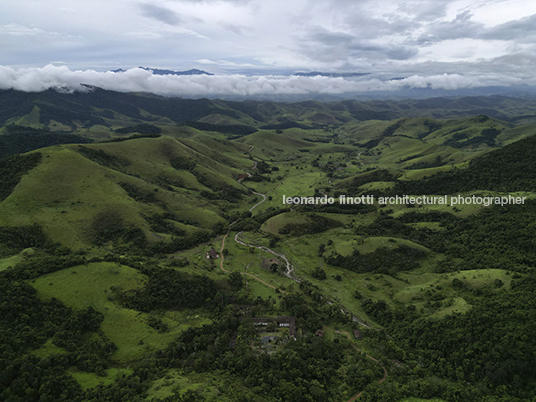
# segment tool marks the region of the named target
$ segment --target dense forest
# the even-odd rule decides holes
[[[0,136],[0,159],[11,155],[20,154],[37,149],[54,145],[65,144],[80,143],[80,144],[94,142],[87,138],[67,132],[54,132],[47,130],[38,129],[11,124],[5,127],[5,133]]]
[[[0,201],[8,197],[19,182],[24,174],[25,174],[30,170],[34,168],[40,163],[42,156],[38,151],[34,153],[25,155],[15,155],[0,160]]]
[[[451,384],[462,382],[470,386],[452,393],[452,399],[446,396],[450,393],[435,393],[428,390],[430,396],[439,395],[448,400],[528,400],[532,397],[534,388],[534,343],[529,341],[534,330],[534,321],[530,317],[534,315],[535,303],[534,291],[535,279],[532,273],[514,281],[510,292],[472,289],[460,280],[452,280],[452,286],[463,287],[465,292],[476,301],[475,307],[467,313],[450,315],[441,320],[419,318],[415,311],[400,309],[393,310],[385,303],[366,300],[362,303],[368,314],[385,326],[385,331],[396,339],[396,343],[403,349],[410,352],[406,358],[418,360],[424,363],[418,366],[419,371],[438,378],[448,379]],[[395,393],[378,391],[378,395],[388,401],[405,396],[404,387],[400,387]],[[483,396],[500,389],[505,397]],[[400,355],[393,350],[391,357],[399,359]]]

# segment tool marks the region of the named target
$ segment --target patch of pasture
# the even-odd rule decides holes
[[[132,268],[114,263],[92,263],[85,266],[77,266],[42,276],[30,282],[33,287],[38,291],[38,296],[47,299],[54,297],[70,307],[77,309],[83,309],[91,307],[105,315],[101,328],[108,339],[114,343],[118,349],[111,358],[123,362],[137,359],[154,351],[163,348],[187,328],[211,322],[205,318],[166,314],[159,318],[168,325],[169,331],[161,333],[148,325],[149,313],[144,313],[125,308],[117,302],[112,288],[123,291],[138,289],[144,286],[147,280],[146,276]]]

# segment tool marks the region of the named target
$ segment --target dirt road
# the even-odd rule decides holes
[[[225,244],[226,238],[228,237],[229,231],[225,234],[225,235],[222,240],[222,244],[220,252],[221,262],[220,267],[222,271],[227,273],[231,273],[232,272],[227,270],[223,267],[224,261],[224,256],[223,252]],[[284,291],[283,291],[263,280],[251,274],[246,272],[242,272],[241,274],[250,277],[254,279],[275,290],[278,289],[281,293],[286,294],[288,293]],[[246,244],[244,243],[240,243],[244,245]]]

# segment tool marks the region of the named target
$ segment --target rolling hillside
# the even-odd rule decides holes
[[[141,401],[320,401],[373,400],[530,401],[535,387],[534,299],[536,218],[534,150],[536,130],[530,116],[531,100],[492,97],[371,102],[298,103],[242,102],[162,98],[147,94],[123,94],[94,89],[84,94],[0,92],[3,105],[0,139],[5,157],[0,163],[0,400]],[[379,197],[432,194],[481,198],[524,197],[523,202],[510,205],[380,203]],[[341,194],[354,199],[353,203],[341,203]]]
[[[248,191],[236,183],[242,168],[250,165],[238,146],[218,142],[222,151],[215,152],[204,144],[189,140],[178,141],[167,137],[155,138],[143,138],[120,142],[91,145],[66,145],[47,148],[38,152],[41,156],[41,161],[37,167],[24,176],[13,192],[1,205],[1,225],[17,226],[35,223],[42,225],[51,239],[74,249],[93,244],[99,236],[111,231],[119,232],[110,236],[121,237],[121,228],[140,228],[149,242],[168,241],[173,234],[182,233],[211,232],[218,223],[224,222],[223,211],[230,211],[246,199]]]
[[[438,98],[419,100],[391,101],[371,101],[367,102],[347,101],[324,103],[313,101],[285,103],[254,101],[237,102],[220,100],[168,98],[144,93],[122,93],[87,86],[87,92],[62,93],[50,90],[39,93],[27,93],[10,90],[0,91],[0,125],[15,124],[37,128],[73,131],[95,136],[98,131],[110,134],[111,129],[142,123],[166,126],[179,124],[189,121],[220,125],[242,125],[250,128],[271,128],[312,127],[335,125],[339,126],[370,120],[386,121],[401,118],[425,117],[431,119],[457,118],[482,115],[516,124],[534,122],[534,108],[536,101],[532,98],[512,98],[497,96],[481,97]]]

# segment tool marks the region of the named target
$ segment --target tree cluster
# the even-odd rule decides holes
[[[20,181],[23,175],[27,173],[34,168],[41,162],[42,154],[37,152],[26,155],[14,155],[0,160],[0,201],[2,201],[8,197],[13,191],[15,187]]]

